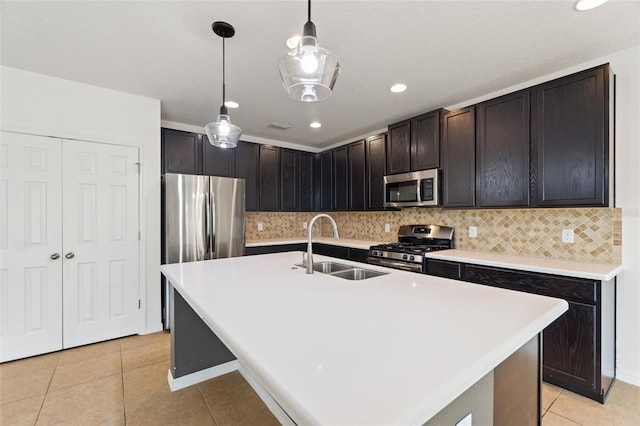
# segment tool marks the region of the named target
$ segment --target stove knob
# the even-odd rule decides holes
[[[404,260],[407,260],[408,256],[406,254],[402,256],[403,261]]]
[[[414,261],[415,259],[413,255],[412,254],[409,258],[409,260]]]

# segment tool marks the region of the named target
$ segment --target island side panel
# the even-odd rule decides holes
[[[456,425],[464,419],[469,421],[467,416],[471,415],[470,424],[476,425],[510,426],[539,426],[541,422],[541,334],[538,334],[513,353],[493,370],[473,385],[455,400],[424,424],[424,426],[447,426]]]
[[[170,304],[171,314],[171,372],[174,379],[235,360],[236,358],[174,288],[171,286],[172,303]]]
[[[540,425],[541,419],[541,343],[541,334],[538,334],[494,369],[494,403],[493,407],[494,415],[493,426],[507,426],[511,425],[528,426]]]
[[[437,414],[425,423],[423,426],[449,426],[456,425],[464,419],[468,420],[468,416],[471,415],[471,422],[462,424],[483,425],[497,425],[494,420],[493,403],[494,405],[494,371],[491,371],[468,389],[462,394]]]

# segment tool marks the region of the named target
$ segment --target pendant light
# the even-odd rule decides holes
[[[308,0],[308,19],[304,26],[303,34],[298,45],[292,48],[279,59],[278,67],[284,87],[290,97],[299,101],[310,102],[320,101],[330,96],[338,76],[340,68],[337,58],[334,54],[318,45],[315,26],[311,19],[311,0]]]
[[[243,131],[238,126],[231,124],[225,103],[225,39],[232,37],[235,33],[233,26],[225,22],[217,21],[212,24],[213,32],[223,39],[223,67],[222,74],[223,78],[222,91],[222,105],[215,122],[208,123],[205,127],[206,132],[210,143],[214,146],[222,148],[235,148]]]

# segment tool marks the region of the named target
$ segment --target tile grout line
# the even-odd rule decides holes
[[[204,396],[201,390],[200,385],[201,384],[196,384],[196,387],[204,402],[206,407],[215,425],[217,426],[218,424],[213,413],[211,408],[207,400]]]
[[[549,409],[547,412],[551,411],[554,415],[561,417],[561,418],[571,422],[572,423],[576,425],[583,426],[583,423],[581,423],[575,420],[565,416],[557,413]]]
[[[123,414],[124,424],[126,426],[127,422],[126,397],[125,399],[125,387],[124,370],[122,356],[122,340],[120,340],[120,346],[119,344],[120,350],[121,374],[122,386],[123,410]]]
[[[57,370],[58,366],[60,362],[60,357],[63,350],[59,351],[57,351],[58,355],[58,357],[56,361],[56,366],[55,366],[52,374],[46,389],[44,393],[42,401],[35,420],[34,425],[37,424],[38,420],[39,419],[42,412],[43,407],[49,393],[49,390],[53,381],[53,379]]]
[[[564,389],[560,388],[560,390],[557,394],[553,399],[547,408],[547,411],[549,411],[553,405],[557,400],[562,393]]]

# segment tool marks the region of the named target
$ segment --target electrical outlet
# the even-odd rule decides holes
[[[459,421],[455,426],[472,426],[472,413],[469,413],[469,414]]]
[[[303,222],[303,228],[305,231],[308,227],[308,222]]]
[[[264,227],[262,222],[258,222],[257,225],[257,230],[259,231],[263,231]]]
[[[477,227],[475,226],[470,226],[469,229],[469,237],[472,238],[477,238]]]
[[[570,228],[564,228],[566,229],[562,229],[562,242],[565,243],[574,243],[574,230]]]
[[[386,223],[384,226],[385,233],[386,231],[387,233],[390,232],[390,224]]]

